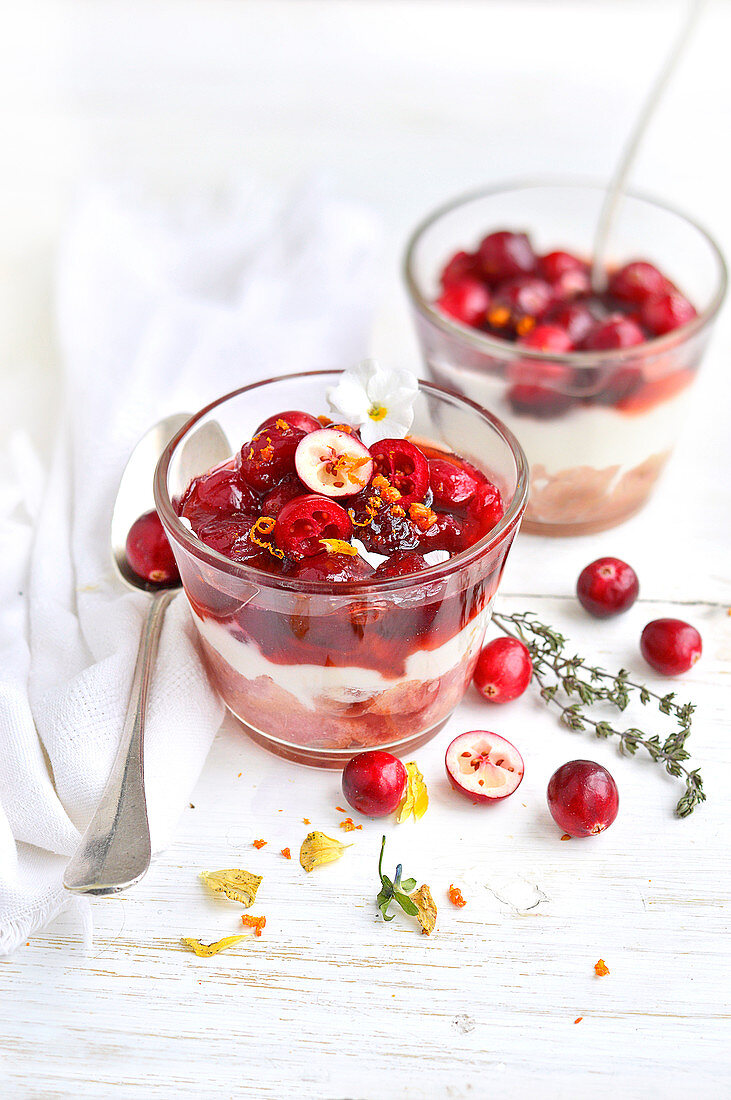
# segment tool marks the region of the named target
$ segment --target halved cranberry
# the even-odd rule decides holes
[[[369,483],[375,467],[371,454],[361,441],[353,435],[328,427],[308,434],[300,441],[295,454],[295,465],[299,478],[312,492],[335,498],[357,495]]]
[[[562,354],[571,350],[573,346],[572,340],[565,329],[554,324],[544,323],[538,325],[525,335],[519,337],[515,343],[531,349]]]
[[[458,281],[451,282],[445,289],[437,301],[437,307],[449,316],[466,325],[473,327],[479,326],[484,322],[490,302],[490,294],[487,288],[482,283],[470,278],[464,278]]]
[[[645,300],[641,309],[641,321],[655,335],[663,335],[687,324],[697,316],[697,312],[691,303],[678,291],[672,290],[665,293],[654,295]]]
[[[455,283],[461,282],[465,278],[480,280],[481,275],[481,268],[479,257],[476,253],[470,253],[463,251],[458,251],[446,264],[441,275],[441,285],[445,289]]]
[[[645,342],[646,338],[640,326],[630,318],[622,314],[616,313],[595,325],[584,339],[581,347],[586,350],[611,350],[640,345]]]
[[[558,302],[548,312],[545,318],[546,322],[564,329],[567,333],[574,347],[580,345],[597,322],[597,318],[587,302]]]
[[[502,518],[504,514],[504,507],[499,489],[487,479],[483,479],[477,489],[468,506],[468,514],[478,522],[481,535],[493,529]]]
[[[154,584],[163,584],[179,580],[179,573],[172,549],[157,512],[153,510],[142,515],[133,523],[127,536],[125,551],[128,564],[139,577]]]
[[[549,283],[542,279],[533,276],[523,275],[501,283],[495,291],[493,301],[487,312],[487,323],[494,329],[516,330],[519,334],[527,321],[537,322],[543,318],[554,300],[554,293]]]
[[[352,533],[352,523],[348,513],[331,499],[309,493],[291,500],[283,506],[277,518],[274,533],[277,546],[293,559],[316,555],[323,551],[322,539],[335,539],[348,542]]]
[[[492,284],[520,275],[533,273],[536,266],[536,257],[529,239],[525,233],[516,233],[508,231],[496,231],[483,238],[478,250],[478,255],[483,275]]]
[[[299,410],[288,410],[267,418],[256,430],[255,436],[266,429],[284,424],[290,428],[299,430],[307,433],[318,430],[323,426],[314,416]]]
[[[398,502],[401,507],[406,508],[412,503],[422,501],[429,487],[429,467],[427,458],[414,444],[405,439],[387,439],[375,442],[370,448],[370,453],[373,459],[377,473],[385,477],[392,486],[400,492],[401,498]]]
[[[292,570],[290,575],[304,580],[317,581],[344,582],[367,579],[374,574],[373,567],[360,556],[352,556],[343,554],[323,552],[314,556],[307,557],[297,563]]]
[[[376,570],[375,577],[399,577],[416,574],[428,568],[428,564],[423,556],[419,553],[404,551],[399,551],[394,553],[385,561],[380,564]]]
[[[294,455],[300,441],[305,437],[305,433],[299,429],[289,428],[283,429],[275,425],[258,433],[250,443],[246,443],[241,449],[239,463],[239,476],[243,483],[258,493],[267,492],[273,488],[289,474],[294,473]]]
[[[521,755],[515,747],[503,737],[489,731],[477,730],[458,735],[446,749],[445,763],[447,775],[454,789],[476,803],[488,803],[508,797],[519,787],[524,775],[524,763]]]
[[[645,261],[632,261],[613,273],[609,279],[608,288],[610,294],[620,301],[633,305],[640,305],[652,295],[660,294],[672,289],[672,284],[655,266]]]
[[[275,517],[285,504],[296,497],[307,493],[307,489],[295,474],[290,474],[285,477],[282,482],[263,498],[260,509],[262,515]]]

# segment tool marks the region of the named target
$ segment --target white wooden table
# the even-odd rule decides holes
[[[130,894],[94,902],[94,944],[86,955],[76,917],[68,912],[11,959],[0,960],[0,1096],[9,1098],[246,1096],[288,1100],[448,1097],[727,1096],[731,1091],[729,983],[729,854],[731,743],[728,713],[731,583],[729,575],[729,323],[722,318],[683,438],[664,481],[647,510],[615,532],[566,542],[520,537],[505,574],[500,607],[533,610],[571,636],[580,651],[646,676],[636,645],[643,623],[667,613],[691,620],[704,634],[704,657],[678,688],[699,705],[690,747],[704,771],[708,802],[685,822],[672,817],[681,786],[644,759],[620,759],[612,745],[563,730],[532,693],[507,708],[489,710],[471,693],[436,740],[417,754],[433,800],[422,822],[388,827],[387,862],[430,884],[440,910],[437,933],[423,938],[405,918],[382,924],[374,905],[382,824],[366,822],[343,860],[305,876],[295,857],[308,826],[338,835],[339,777],[279,762],[227,724],[220,733],[173,846]],[[4,147],[2,273],[13,272],[1,324],[9,349],[0,427],[24,422],[41,442],[51,421],[55,374],[46,301],[52,244],[73,181],[88,170],[148,172],[166,187],[214,182],[244,160],[279,182],[328,163],[350,191],[381,207],[388,228],[387,271],[373,349],[393,360],[417,363],[394,265],[410,223],[435,201],[487,178],[508,177],[561,163],[572,173],[607,172],[633,107],[672,32],[670,5],[474,3],[141,3],[26,5],[5,39],[2,72]],[[723,53],[731,25],[729,6],[715,4],[638,168],[639,182],[703,216],[731,254],[731,220],[717,146],[728,122],[729,80]],[[446,783],[442,754],[451,734],[481,726],[498,729],[522,749],[527,775],[516,797],[486,811],[461,802]],[[621,806],[616,825],[597,839],[562,843],[545,807],[545,785],[555,766],[580,755],[608,765],[620,786]],[[265,876],[254,911],[267,915],[265,934],[213,959],[198,959],[178,948],[181,934],[213,939],[236,931],[240,907],[204,893],[198,870],[239,865]],[[571,595],[579,568],[604,552],[631,560],[641,577],[641,599],[625,617],[600,626],[587,618]],[[458,911],[445,898],[450,883],[460,884],[468,905]],[[593,964],[602,956],[612,973],[597,979]]]

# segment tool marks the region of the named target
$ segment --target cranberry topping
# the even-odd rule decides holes
[[[678,291],[672,290],[668,292],[652,296],[646,299],[641,308],[641,321],[655,335],[664,335],[688,323],[697,316],[697,312],[690,302]]]
[[[477,471],[463,463],[456,463],[442,458],[429,458],[429,474],[433,497],[433,503],[436,508],[452,511],[464,511],[483,479]]]
[[[507,637],[500,637],[487,644],[479,655],[473,678],[476,688],[489,703],[503,703],[511,701],[523,694],[531,679],[533,668],[531,657],[527,647],[518,639]]]
[[[300,410],[288,410],[267,418],[257,429],[255,436],[269,428],[278,427],[283,430],[281,426],[285,425],[292,429],[296,429],[306,433],[319,430],[323,425],[313,416]]]
[[[574,347],[580,345],[597,322],[597,317],[588,304],[582,301],[568,303],[562,302],[556,303],[548,312],[546,316],[546,322],[565,330]]]
[[[353,504],[354,537],[361,541],[365,549],[370,552],[389,555],[399,550],[409,551],[414,550],[419,546],[420,538],[419,532],[400,504],[391,504],[381,499],[380,507],[376,508],[370,503],[373,498],[367,495]]]
[[[305,494],[308,490],[294,473],[285,477],[282,482],[263,498],[260,510],[262,515],[276,516],[284,505],[294,498]]]
[[[324,552],[313,556],[307,557],[295,564],[290,574],[302,580],[316,581],[345,582],[368,579],[374,573],[373,567],[361,557],[342,554]]]
[[[536,257],[528,237],[525,233],[516,233],[508,231],[498,231],[490,234],[483,239],[479,247],[478,256],[484,278],[492,284],[520,275],[533,273],[536,266]]]
[[[229,463],[193,480],[184,493],[178,512],[189,520],[197,534],[199,525],[221,512],[242,512],[254,514],[258,513],[258,498],[249,487],[242,483],[236,470]]]
[[[469,503],[468,510],[469,515],[477,521],[481,535],[485,534],[494,528],[504,515],[504,507],[499,489],[486,479],[482,479]]]
[[[490,293],[483,284],[474,279],[465,277],[460,280],[449,283],[436,303],[439,309],[454,319],[466,325],[473,327],[478,327],[484,322],[490,303]]]
[[[653,265],[645,261],[632,261],[613,273],[609,279],[608,288],[610,294],[619,301],[632,305],[640,305],[651,296],[663,293],[672,288],[670,281]]]
[[[550,284],[544,280],[531,276],[520,276],[500,284],[496,291],[491,305],[487,312],[487,322],[492,330],[500,332],[504,330],[513,331],[519,335],[528,333],[535,323],[543,318],[554,300],[554,294]]]
[[[538,325],[526,334],[518,338],[517,343],[522,346],[536,350],[561,354],[570,351],[573,346],[571,338],[565,329],[555,324],[544,323]]]
[[[382,817],[394,811],[403,797],[407,780],[406,770],[402,762],[388,752],[375,750],[361,753],[352,758],[345,767],[342,777],[342,792],[349,805],[359,812],[370,817]]]
[[[539,274],[552,285],[555,298],[568,299],[589,293],[591,288],[589,265],[579,258],[565,251],[555,251],[540,257],[539,262]]]
[[[418,534],[418,541],[419,549],[425,554],[435,550],[447,551],[451,554],[458,553],[472,545],[481,535],[480,525],[473,519],[466,517],[460,517],[446,513],[438,513],[433,524]]]
[[[396,551],[388,559],[380,564],[376,570],[375,577],[400,577],[418,573],[429,567],[425,559],[420,553],[405,551]]]
[[[478,254],[461,251],[455,254],[445,266],[442,272],[441,279],[441,286],[445,289],[455,283],[459,283],[466,278],[474,280],[479,280],[481,276],[481,266]]]
[[[669,618],[661,618],[648,623],[642,631],[640,646],[642,655],[651,667],[663,675],[674,676],[686,672],[695,664],[702,654],[702,640],[698,631],[691,625],[681,620]]]
[[[348,542],[352,533],[352,522],[347,512],[333,500],[314,494],[308,494],[291,500],[283,506],[277,517],[274,535],[277,546],[294,560],[323,553],[323,538]]]
[[[153,510],[142,515],[133,523],[127,536],[125,551],[128,564],[135,573],[144,580],[154,584],[166,584],[179,581],[179,573],[171,547],[157,512]]]
[[[586,350],[604,350],[619,349],[638,345],[645,342],[645,336],[640,326],[630,318],[621,314],[613,314],[593,327],[585,338],[581,347]]]
[[[557,825],[572,837],[585,837],[599,834],[613,823],[618,813],[619,799],[616,783],[608,770],[595,762],[586,760],[574,760],[563,765],[554,772],[548,784],[547,799],[550,812]]]
[[[306,434],[298,429],[277,427],[276,425],[255,435],[252,441],[241,448],[239,463],[239,475],[244,484],[256,492],[265,493],[272,489],[288,475],[294,473],[294,455],[300,441]]]
[[[577,596],[581,604],[589,613],[598,618],[608,618],[627,610],[635,601],[639,593],[639,582],[635,571],[626,563],[614,557],[603,557],[587,565],[581,572],[577,581]]]
[[[405,439],[383,439],[373,444],[370,449],[376,472],[384,477],[401,494],[398,504],[405,509],[412,503],[422,501],[429,487],[429,466],[425,455],[412,443]]]

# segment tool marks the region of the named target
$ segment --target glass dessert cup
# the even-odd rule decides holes
[[[434,735],[461,699],[470,682],[507,555],[521,521],[527,499],[528,467],[519,444],[503,424],[473,403],[421,382],[415,404],[411,438],[460,455],[487,473],[501,491],[506,512],[495,528],[466,550],[417,574],[339,583],[306,580],[232,561],[201,542],[176,515],[175,506],[191,479],[221,462],[221,430],[227,435],[231,455],[265,418],[282,409],[326,410],[326,389],[338,381],[339,372],[310,372],[255,383],[213,402],[187,422],[163,453],[155,475],[155,503],[172,546],[212,681],[228,707],[255,740],[282,756],[310,765],[342,767],[354,753],[372,746],[405,753]]]
[[[531,487],[523,530],[550,535],[577,535],[603,530],[621,523],[643,507],[669,457],[686,415],[689,393],[725,292],[726,268],[718,248],[705,231],[682,214],[637,194],[628,194],[620,205],[611,239],[610,269],[637,258],[647,259],[675,282],[696,307],[698,316],[685,326],[636,346],[613,350],[554,353],[532,350],[452,320],[433,305],[440,293],[440,273],[456,250],[475,248],[486,234],[501,228],[529,232],[539,252],[565,248],[590,261],[593,237],[605,191],[601,186],[565,183],[520,183],[462,197],[433,213],[415,231],[407,245],[404,272],[421,351],[430,375],[437,383],[490,409],[516,434],[526,453],[531,471]],[[544,399],[533,409],[517,408],[510,395],[515,384],[539,388]]]

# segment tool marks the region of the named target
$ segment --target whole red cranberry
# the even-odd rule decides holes
[[[449,316],[465,325],[475,328],[484,322],[490,303],[490,294],[486,287],[475,279],[465,277],[460,280],[451,282],[446,287],[437,302],[437,307]]]
[[[675,290],[648,297],[643,304],[641,310],[641,321],[655,335],[663,335],[687,324],[697,316],[696,310],[685,297]]]
[[[381,817],[393,812],[402,800],[406,788],[407,776],[406,770],[401,761],[387,751],[373,750],[361,753],[353,757],[345,767],[342,777],[342,791],[349,805],[359,812],[370,817]]]
[[[126,539],[126,556],[129,566],[139,577],[153,584],[165,584],[179,581],[179,573],[171,547],[157,512],[153,510],[142,515],[132,525]]]
[[[555,324],[543,323],[538,325],[526,334],[519,337],[515,343],[530,349],[561,354],[570,351],[573,346],[572,340],[565,329]]]
[[[619,797],[616,784],[609,771],[597,763],[589,760],[576,760],[565,763],[555,771],[548,784],[547,795],[548,806],[554,820],[561,829],[573,837],[585,837],[598,834],[610,826],[616,818],[619,805]]]
[[[344,554],[324,552],[315,556],[307,557],[296,563],[289,574],[301,580],[311,581],[340,583],[361,580],[366,580],[374,574],[374,568],[360,556],[353,556]]]
[[[504,515],[504,507],[500,491],[494,484],[486,479],[482,479],[470,501],[467,508],[468,516],[474,519],[478,525],[480,536],[490,531],[497,525]]]
[[[643,382],[643,373],[640,368],[619,366],[612,370],[604,380],[602,387],[598,392],[590,396],[589,402],[604,405],[615,405],[624,400],[637,391]]]
[[[639,592],[639,582],[636,574],[630,565],[615,557],[603,557],[587,565],[580,574],[577,581],[577,596],[583,607],[596,618],[608,618],[627,610],[634,604]]]
[[[495,292],[493,301],[487,312],[487,320],[491,328],[521,331],[521,320],[539,321],[543,318],[553,301],[554,297],[550,284],[544,280],[531,276],[518,276],[499,285]]]
[[[481,277],[481,269],[478,254],[459,251],[449,260],[442,271],[441,282],[444,289],[455,283],[462,281],[465,277],[479,281]]]
[[[468,517],[460,517],[445,513],[438,513],[436,521],[426,530],[418,533],[419,550],[425,554],[435,550],[443,550],[453,554],[458,553],[472,545],[482,534],[479,524],[475,520]]]
[[[539,274],[552,285],[555,299],[565,300],[588,294],[591,288],[589,265],[578,257],[567,252],[561,251],[555,251],[541,257],[539,261]]]
[[[317,419],[310,414],[299,410],[287,410],[268,417],[256,430],[255,436],[268,428],[278,427],[282,430],[285,430],[284,426],[307,433],[321,429],[322,425]]]
[[[546,322],[559,327],[565,330],[574,346],[580,345],[597,322],[597,318],[588,303],[581,302],[560,302],[555,304],[546,315]]]
[[[640,646],[643,657],[657,672],[667,676],[676,676],[689,670],[702,655],[702,640],[698,631],[691,625],[681,620],[670,618],[662,618],[649,622],[642,631]]]
[[[394,553],[377,567],[375,577],[400,577],[416,574],[429,567],[423,555],[415,552],[399,551]]]
[[[608,285],[609,292],[614,298],[632,305],[640,305],[650,296],[664,292],[672,288],[672,284],[655,266],[645,261],[632,261],[622,267],[611,275]]]
[[[467,464],[439,458],[429,458],[429,474],[434,506],[446,511],[463,510],[474,495],[481,481],[481,474]]]
[[[565,413],[574,405],[575,401],[574,397],[559,390],[540,385],[526,384],[517,384],[510,387],[507,392],[506,397],[514,413],[533,417],[537,419],[552,419]]]
[[[516,233],[508,231],[497,231],[486,236],[479,246],[478,253],[483,275],[490,283],[494,284],[519,275],[532,273],[536,266],[536,257],[529,239],[525,233]]]
[[[256,493],[265,493],[270,491],[288,475],[295,472],[294,460],[295,452],[300,441],[307,433],[295,428],[280,428],[276,424],[259,432],[250,442],[243,445],[239,457],[239,479]]]
[[[476,688],[489,703],[503,703],[511,701],[523,694],[529,684],[533,669],[532,661],[527,647],[518,639],[507,637],[500,637],[487,644],[481,652],[477,662],[473,678]]]
[[[645,336],[639,325],[629,317],[616,313],[597,323],[584,339],[581,347],[586,350],[614,350],[638,345],[645,342]]]

